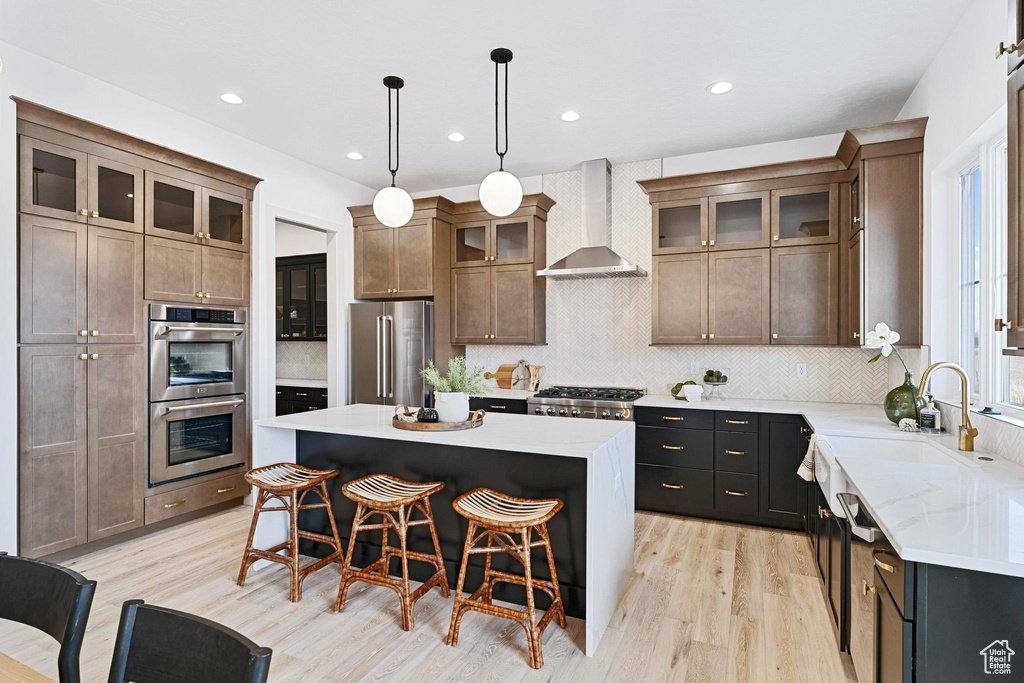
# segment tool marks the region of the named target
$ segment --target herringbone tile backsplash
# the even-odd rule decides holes
[[[544,366],[541,384],[563,383],[643,387],[653,393],[665,393],[669,384],[688,379],[699,380],[706,368],[720,369],[730,377],[726,396],[751,398],[866,403],[880,402],[890,387],[886,363],[866,364],[872,353],[859,349],[807,347],[725,347],[702,346],[650,347],[651,321],[651,278],[636,278],[547,281],[547,345],[542,347],[469,345],[466,352],[470,362],[494,371],[499,363],[512,363],[521,359]],[[661,159],[614,165],[612,171],[612,249],[651,273],[651,210],[647,197],[635,181],[661,176]],[[548,264],[557,261],[581,245],[581,181],[579,169],[543,176],[543,191],[557,202],[549,214],[547,238]],[[807,377],[796,376],[796,363],[807,364]],[[701,367],[697,373],[690,372],[692,362]]]
[[[287,341],[276,343],[276,373],[278,378],[291,379],[308,379],[327,380],[327,342],[319,342]]]

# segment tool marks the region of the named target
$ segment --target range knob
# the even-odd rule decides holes
[[[601,417],[605,419],[609,418],[611,417],[611,413],[606,410],[601,413]]]
[[[568,414],[568,410],[564,408],[563,408],[558,411],[560,416],[567,416]]]
[[[540,407],[535,407],[534,412],[538,415],[543,415],[544,413],[544,409]]]
[[[573,417],[578,417],[581,415],[581,411],[579,409],[573,408],[575,409],[572,409],[571,413]]]
[[[621,420],[625,418],[625,413],[621,411],[620,412],[616,412],[615,417],[617,420]]]
[[[556,414],[556,410],[553,408],[548,408],[546,412],[547,412],[548,415],[553,416]]]

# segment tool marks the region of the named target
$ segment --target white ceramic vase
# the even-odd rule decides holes
[[[458,422],[463,422],[467,420],[469,415],[469,395],[463,392],[440,392],[434,391],[435,403],[435,408],[438,414],[438,421],[447,423]]]

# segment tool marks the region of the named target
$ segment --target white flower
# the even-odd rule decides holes
[[[876,349],[880,349],[882,356],[887,357],[893,352],[893,346],[899,341],[900,337],[899,333],[890,329],[883,321],[876,325],[875,330],[867,332],[865,340],[865,347]]]

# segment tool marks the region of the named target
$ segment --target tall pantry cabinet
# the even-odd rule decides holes
[[[249,187],[204,177],[199,170],[220,171],[219,167],[18,99],[18,266],[19,555],[42,557],[143,527],[148,480],[148,300],[241,305],[248,304],[250,200],[256,179],[222,169]],[[196,254],[194,278],[181,262],[162,258],[156,240],[182,245]]]

